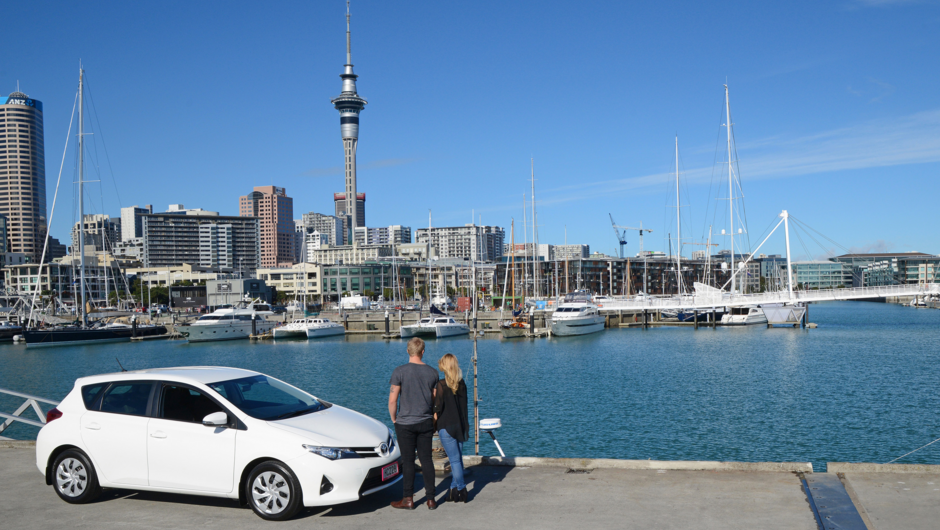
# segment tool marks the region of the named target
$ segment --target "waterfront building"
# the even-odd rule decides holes
[[[33,99],[17,90],[5,98],[0,97],[0,214],[8,220],[8,245],[6,251],[26,254],[34,263],[40,260],[47,231],[46,186],[44,156],[43,106],[41,101]]]
[[[540,260],[549,261],[556,259],[555,254],[556,245],[548,244],[518,243],[512,248],[511,242],[503,245],[503,255],[514,255],[516,259],[524,259],[527,255],[529,260],[534,256],[537,256]],[[581,252],[579,248],[576,252]],[[570,246],[575,248],[575,245]],[[573,249],[567,249],[570,251]]]
[[[348,210],[346,206],[345,193],[334,193],[334,206],[335,216],[341,220],[344,237],[352,232],[349,225],[349,221],[352,215]],[[357,193],[356,208],[356,230],[365,227],[365,209],[366,193]]]
[[[220,212],[209,211],[199,208],[187,208],[182,204],[170,204],[166,212],[164,213],[185,215],[202,216],[218,216]]]
[[[902,253],[885,253],[847,254],[831,258],[830,260],[846,264],[852,269],[854,286],[879,286],[918,283],[931,283],[940,282],[940,256],[917,252],[906,252]]]
[[[19,295],[31,295],[38,292],[55,292],[67,298],[71,298],[70,290],[73,283],[72,268],[71,264],[47,263],[43,264],[41,275],[38,259],[36,263],[31,263],[6,266],[3,270],[4,280],[4,285],[8,293],[13,293]],[[94,282],[89,282],[90,286]],[[96,297],[92,295],[92,300]]]
[[[353,246],[357,246],[354,237],[355,229],[359,224],[359,208],[358,203],[356,162],[359,127],[359,115],[368,102],[357,94],[356,80],[358,76],[354,73],[351,58],[351,48],[350,15],[347,3],[346,62],[343,72],[340,76],[342,80],[342,93],[330,101],[340,114],[341,135],[344,148],[345,189],[343,194],[344,204],[343,226],[344,240],[351,241]],[[363,209],[361,226],[365,226],[364,207],[365,195],[362,193]]]
[[[220,306],[234,304],[246,298],[259,299],[269,304],[274,304],[274,290],[263,280],[252,278],[239,278],[228,276],[223,276],[218,279],[206,281],[206,301],[208,310],[213,311]]]
[[[373,228],[363,227],[357,227],[356,232],[357,244],[367,244],[373,245],[378,244],[406,244],[411,243],[412,235],[411,228],[400,225],[394,225],[386,227],[377,227]]]
[[[390,257],[394,255],[394,245],[388,244],[386,245],[371,245],[351,246],[347,245],[341,246],[323,245],[318,249],[308,249],[308,262],[326,265],[339,264],[343,264],[347,265],[358,264],[379,259],[379,258]]]
[[[292,198],[287,196],[285,188],[273,186],[261,186],[254,189],[250,194],[239,198],[239,217],[257,217],[260,221],[260,232],[261,266],[269,267],[293,264],[294,258],[294,240],[293,205]]]
[[[83,223],[75,223],[71,231],[72,245],[72,252],[77,254],[80,243],[79,237],[83,236],[85,246],[91,245],[101,250],[110,250],[117,242],[121,241],[122,232],[120,219],[111,217],[105,214],[85,214]]]
[[[302,215],[302,223],[306,232],[310,233],[315,231],[328,236],[329,239],[327,243],[334,246],[339,246],[346,243],[344,236],[342,220],[339,217],[311,212]]]
[[[230,274],[220,274],[215,271],[195,265],[185,263],[180,265],[157,267],[147,267],[143,266],[129,267],[124,272],[129,276],[134,276],[146,286],[163,286],[179,284],[188,282],[193,284],[204,283],[209,280],[213,280],[223,277],[227,278],[234,277]]]
[[[380,261],[369,261],[356,266],[347,267],[341,266],[322,266],[322,292],[324,301],[338,301],[342,294],[356,292],[369,296],[374,295],[385,295],[388,300],[393,298],[400,301],[405,297],[409,289],[414,289],[414,279],[412,267],[408,265],[394,265],[390,262]],[[389,290],[396,288],[400,288],[400,292],[394,295]]]
[[[691,256],[692,260],[705,260],[707,256],[708,252],[704,250],[695,250],[697,251],[692,251]]]
[[[440,258],[452,258],[473,259],[479,262],[492,262],[497,260],[503,253],[505,235],[502,227],[468,224],[458,227],[445,227],[421,228],[416,231],[415,243],[429,244],[436,249]]]
[[[807,290],[844,288],[852,286],[852,268],[844,263],[829,261],[815,260],[813,261],[798,261],[792,263],[793,285],[795,289]]]
[[[121,236],[120,241],[126,241],[136,238],[141,238],[143,235],[143,230],[142,215],[153,213],[152,205],[146,205],[142,207],[136,205],[129,207],[121,208]]]
[[[590,257],[590,249],[589,245],[584,245],[573,244],[569,245],[554,245],[554,260],[564,261],[565,260],[576,260]]]
[[[112,250],[113,254],[119,259],[129,259],[144,262],[144,237],[137,237],[128,240],[116,242]]]
[[[31,262],[26,254],[9,252],[0,253],[0,267],[5,267],[26,264]]]
[[[308,302],[321,301],[320,279],[322,275],[322,270],[320,265],[312,263],[298,263],[288,267],[259,268],[255,274],[256,279],[264,280],[266,284],[276,290],[279,295],[283,294],[290,298],[303,300],[305,296]]]
[[[149,267],[165,267],[186,264],[215,263],[221,272],[239,271],[244,274],[260,267],[260,226],[258,218],[211,215],[203,210],[176,210],[168,213],[143,215],[143,263]],[[220,232],[216,232],[203,228],[204,225],[229,225]],[[231,252],[226,256],[220,257],[218,247],[222,245],[228,250],[229,237],[231,242]],[[217,261],[212,261],[214,255]]]

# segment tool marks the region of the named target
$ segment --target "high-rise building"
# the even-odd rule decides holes
[[[559,261],[566,260],[575,260],[589,258],[590,256],[590,250],[589,245],[570,244],[572,245],[554,245],[554,259]]]
[[[121,241],[127,241],[134,238],[139,238],[143,236],[142,215],[153,213],[152,205],[146,205],[142,208],[136,205],[126,208],[121,208]]]
[[[364,227],[357,227],[356,232],[357,243],[360,244],[404,244],[411,243],[411,228],[400,225],[394,225],[386,227],[376,227],[372,228]]]
[[[345,207],[347,221],[344,225],[344,238],[355,246],[354,232],[355,227],[359,225],[356,162],[356,154],[358,142],[359,115],[368,101],[358,95],[356,85],[356,80],[358,76],[354,74],[351,58],[351,47],[350,16],[347,2],[347,10],[346,19],[347,23],[346,42],[347,46],[346,63],[344,67],[344,73],[340,75],[342,79],[342,93],[330,101],[340,113],[341,133],[344,149],[345,187]]]
[[[73,226],[71,235],[73,254],[78,254],[80,243],[79,236],[83,236],[85,246],[94,245],[97,251],[111,251],[116,243],[122,240],[122,224],[120,218],[112,218],[108,215],[102,214],[85,214],[83,226],[76,222]]]
[[[238,271],[246,274],[260,267],[260,223],[258,218],[211,215],[201,215],[202,211],[143,214],[143,262],[146,267],[163,267],[212,263],[221,270]],[[220,229],[203,228],[205,225],[219,225]]]
[[[0,187],[11,190],[0,193],[0,215],[7,217],[8,225],[9,251],[26,254],[33,262],[40,261],[47,229],[46,220],[46,198],[44,153],[43,108],[42,102],[30,98],[24,93],[17,91],[4,98],[0,96],[0,156]]]
[[[342,220],[343,226],[343,235],[351,233],[349,226],[349,222],[351,215],[347,209],[345,197],[345,193],[334,193],[335,216]],[[356,208],[356,227],[357,229],[366,227],[365,214],[365,209],[366,193],[357,193]]]
[[[293,206],[292,199],[286,195],[286,188],[273,186],[254,187],[254,191],[245,196],[241,196],[239,202],[239,216],[244,217],[256,217],[260,219],[261,242],[261,267],[267,267],[288,266],[294,263],[294,235]]]
[[[302,222],[307,233],[315,231],[328,236],[329,240],[327,243],[333,246],[338,246],[346,244],[342,227],[343,227],[342,221],[338,217],[321,214],[315,212],[311,212],[302,215]]]
[[[437,250],[439,258],[455,258],[470,259],[487,262],[495,261],[503,254],[505,234],[503,228],[495,226],[483,226],[471,224],[459,227],[445,227],[421,228],[416,231],[416,243],[428,243]]]

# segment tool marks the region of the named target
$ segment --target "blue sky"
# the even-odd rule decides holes
[[[608,215],[621,224],[653,228],[644,247],[665,250],[667,234],[675,234],[674,137],[679,135],[683,243],[702,242],[709,229],[728,228],[726,175],[722,86],[727,79],[751,248],[783,208],[840,246],[806,230],[793,243],[793,256],[816,257],[844,249],[940,252],[940,238],[932,215],[940,190],[940,70],[940,5],[933,1],[851,0],[823,2],[390,2],[355,0],[352,5],[353,55],[360,94],[370,101],[361,118],[358,189],[367,193],[367,225],[426,226],[431,208],[435,226],[465,224],[474,210],[485,224],[521,224],[523,193],[528,200],[530,157],[535,159],[540,242],[570,242],[612,254],[617,245]],[[152,203],[161,212],[172,202],[237,215],[237,198],[259,185],[282,185],[294,199],[295,217],[307,211],[332,212],[332,193],[343,189],[338,115],[329,102],[340,90],[345,51],[343,0],[308,2],[32,2],[29,9],[4,10],[0,89],[5,95],[16,88],[44,102],[48,201],[51,205],[82,59],[97,114],[94,137],[99,151],[102,183],[88,187],[89,211],[117,214],[121,206]],[[74,218],[74,153],[67,154],[52,234],[65,241]],[[629,232],[627,254],[637,252],[638,236]],[[783,240],[775,237],[764,249],[781,252]],[[704,247],[685,245],[684,254]]]

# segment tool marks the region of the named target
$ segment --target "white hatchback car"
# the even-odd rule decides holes
[[[353,501],[400,481],[400,451],[390,430],[379,421],[340,406],[328,403],[281,381],[253,371],[221,367],[183,367],[124,372],[80,378],[60,404],[47,413],[47,423],[37,435],[36,454],[38,468],[64,501],[79,504],[95,499],[102,487],[226,497],[246,503],[264,520],[286,520],[304,506],[324,506]]]

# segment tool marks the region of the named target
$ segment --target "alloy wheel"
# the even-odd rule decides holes
[[[56,482],[59,492],[69,497],[76,497],[82,494],[86,490],[88,478],[87,470],[82,462],[74,458],[67,458],[62,460],[56,471]]]
[[[287,480],[279,473],[270,471],[266,471],[259,474],[252,483],[252,493],[253,501],[258,509],[264,513],[273,515],[281,513],[288,505],[290,501],[290,489]]]

